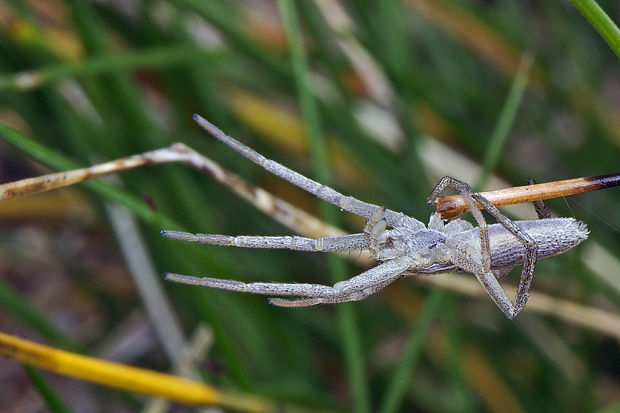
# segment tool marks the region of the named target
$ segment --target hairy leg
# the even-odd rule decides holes
[[[241,155],[273,174],[314,195],[320,199],[337,206],[350,213],[369,219],[379,206],[361,201],[353,197],[344,195],[327,186],[323,185],[292,170],[274,161],[267,158],[233,138],[227,135],[218,128],[195,113],[194,119],[203,129]],[[424,224],[417,220],[402,213],[387,209],[384,215],[389,226],[401,225],[405,222],[410,226],[424,228]]]
[[[268,295],[293,296],[313,298],[332,299],[349,296],[354,298],[357,293],[368,289],[374,292],[373,288],[379,285],[387,285],[395,280],[413,264],[412,257],[403,256],[383,263],[347,280],[336,283],[333,287],[318,284],[300,283],[265,283],[261,282],[251,283],[244,283],[239,281],[210,278],[203,278],[167,273],[164,278],[175,282],[231,291]]]
[[[250,248],[286,249],[302,251],[339,252],[364,250],[368,248],[368,243],[364,234],[353,234],[335,237],[323,237],[315,239],[296,236],[233,236],[209,234],[192,234],[183,232],[171,231],[161,231],[162,235],[167,238],[181,241],[222,246],[230,246]]]
[[[472,258],[464,254],[459,254],[455,250],[454,262],[466,271],[479,266],[481,271],[472,271],[497,305],[508,318],[512,319],[522,310],[528,298],[537,255],[537,245],[530,236],[519,228],[515,223],[504,215],[489,201],[484,197],[473,192],[467,184],[450,177],[443,177],[428,198],[429,206],[441,194],[447,186],[459,191],[466,201],[480,228],[481,248],[481,265],[477,264]],[[495,274],[490,271],[490,249],[486,221],[473,201],[477,202],[481,205],[505,228],[517,238],[524,246],[525,250],[522,273],[514,304],[511,304],[505,292],[500,286]]]

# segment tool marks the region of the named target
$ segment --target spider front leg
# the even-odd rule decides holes
[[[333,303],[359,300],[375,292],[399,278],[401,274],[411,267],[414,263],[413,259],[408,256],[402,256],[383,263],[347,280],[336,283],[332,286],[304,283],[266,283],[262,282],[244,283],[239,281],[211,278],[203,278],[167,273],[164,278],[171,281],[217,289],[255,294],[304,297],[309,299],[302,299],[300,305],[291,304],[291,301],[276,299],[269,301],[275,305],[292,307],[313,305],[323,303]]]
[[[282,298],[269,298],[268,302],[274,306],[291,308],[306,307],[322,304],[331,304],[349,302],[358,301],[362,300],[375,293],[381,290],[391,282],[379,284],[367,288],[361,291],[357,291],[352,293],[338,295],[333,297],[317,298],[284,299]]]
[[[533,201],[533,204],[536,212],[539,219],[547,219],[551,218],[551,215],[548,209],[542,200],[537,200],[539,201]],[[526,181],[528,185],[535,185],[536,181],[532,178],[527,178],[527,181]]]
[[[306,307],[321,304],[329,304],[359,301],[364,299],[373,294],[383,289],[390,284],[396,279],[402,276],[404,271],[399,273],[397,272],[392,276],[384,276],[382,281],[375,281],[365,288],[364,289],[338,295],[333,297],[319,298],[284,299],[282,298],[272,298],[268,299],[268,302],[273,305],[281,307]],[[350,279],[339,284],[349,283]],[[385,275],[387,275],[387,271],[383,270]]]
[[[453,259],[456,265],[467,271],[474,273],[487,292],[502,311],[510,320],[517,316],[525,305],[529,297],[529,293],[537,255],[537,245],[529,235],[523,231],[511,220],[504,215],[489,201],[484,197],[473,193],[472,189],[465,183],[450,177],[443,177],[431,193],[428,200],[430,206],[447,187],[457,190],[463,196],[479,226],[481,249],[481,263],[479,264],[465,253],[459,254],[455,253]],[[517,238],[525,247],[522,273],[514,304],[511,303],[503,289],[500,285],[496,276],[490,269],[491,262],[490,257],[490,248],[486,223],[482,214],[478,208],[476,202],[489,212],[502,226]]]
[[[343,252],[365,250],[368,246],[365,234],[352,234],[334,237],[323,237],[315,239],[297,236],[233,236],[214,234],[194,234],[183,232],[164,230],[160,234],[167,238],[175,240],[189,242],[212,245],[241,247],[246,248],[281,249],[286,249],[300,251],[327,252]]]

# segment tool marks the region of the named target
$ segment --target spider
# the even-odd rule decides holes
[[[361,300],[378,291],[400,278],[417,275],[456,272],[473,273],[494,302],[509,319],[513,319],[524,307],[528,298],[536,261],[560,254],[577,245],[588,237],[588,228],[584,223],[571,218],[552,218],[533,220],[511,221],[484,197],[473,192],[469,185],[450,177],[442,178],[428,197],[427,204],[432,205],[447,187],[458,191],[467,202],[478,226],[461,219],[454,219],[446,224],[437,213],[431,215],[428,226],[410,216],[342,194],[265,157],[231,137],[197,114],[193,118],[202,128],[240,154],[275,175],[343,210],[368,220],[362,233],[313,239],[299,236],[234,236],[162,231],[164,237],[176,240],[214,245],[253,248],[287,249],[300,251],[345,252],[368,250],[380,264],[358,275],[330,286],[306,283],[246,283],[232,280],[205,278],[167,273],[164,278],[172,281],[224,290],[267,295],[297,297],[296,299],[268,298],[271,304],[283,307],[303,307],[326,303],[337,303]],[[522,272],[514,303],[510,300],[499,282],[513,267],[522,264]],[[476,206],[476,202],[499,222],[488,226],[482,213]],[[537,207],[539,218],[543,218],[544,211]]]

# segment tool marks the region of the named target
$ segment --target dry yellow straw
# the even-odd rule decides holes
[[[211,386],[198,382],[148,370],[106,361],[61,350],[38,344],[6,334],[0,333],[0,356],[22,363],[49,370],[58,373],[133,392],[143,393],[162,397],[182,403],[198,405],[215,405],[238,410],[252,412],[267,412],[275,410],[275,405],[255,397],[237,394],[225,393]]]

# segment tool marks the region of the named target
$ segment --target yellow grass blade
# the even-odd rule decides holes
[[[148,394],[165,398],[186,404],[201,405],[214,405],[249,412],[267,412],[276,410],[274,405],[255,397],[251,396],[223,392],[216,388],[203,383],[161,373],[102,360],[57,349],[5,334],[0,332],[0,356],[26,364],[49,370],[58,373],[128,391]]]

